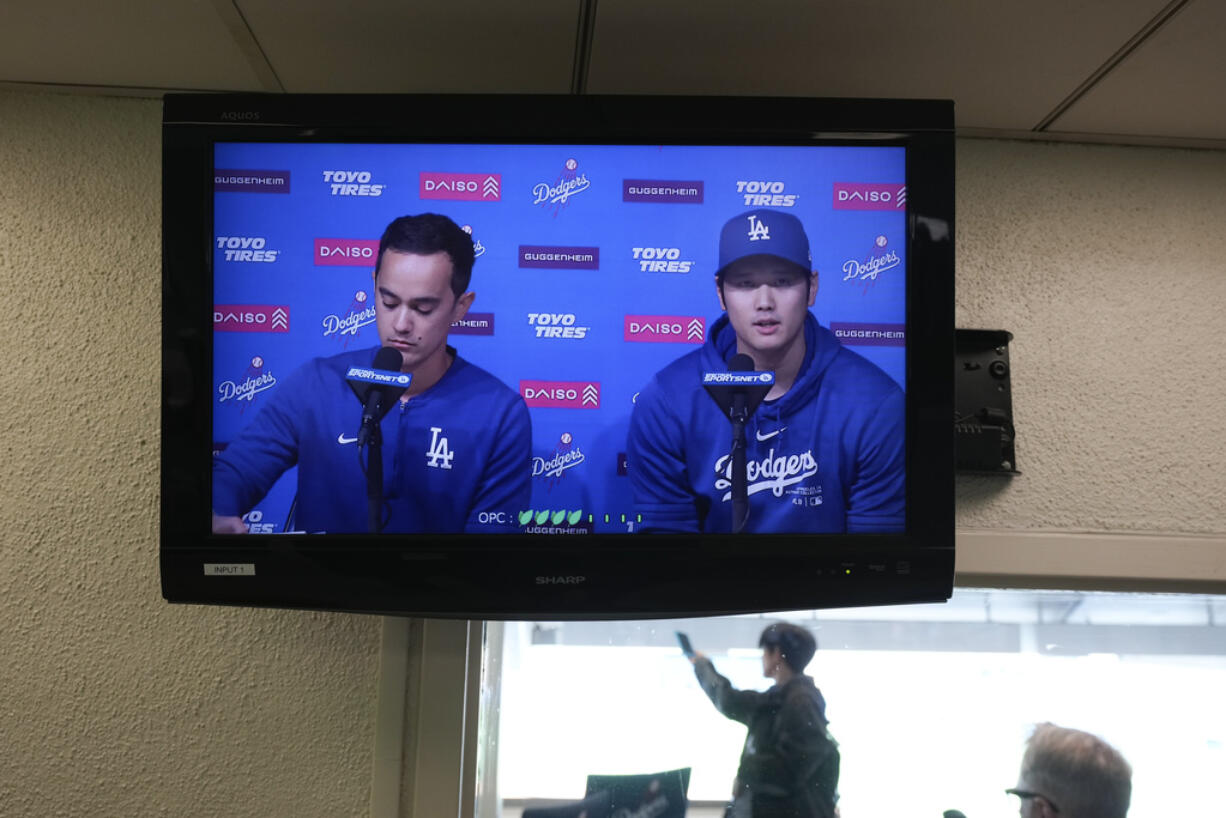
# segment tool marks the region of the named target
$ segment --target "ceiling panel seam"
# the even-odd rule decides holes
[[[265,90],[269,91],[286,92],[285,88],[238,5],[237,0],[212,0],[212,4]]]
[[[1148,22],[1032,129],[1036,131],[1044,131],[1131,54],[1189,4],[1192,0],[1172,0]]]

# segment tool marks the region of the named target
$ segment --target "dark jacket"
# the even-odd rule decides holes
[[[799,674],[785,684],[773,686],[765,692],[736,690],[704,657],[695,663],[695,672],[704,691],[724,716],[746,724],[748,730],[734,788],[734,800],[749,799],[752,818],[829,818],[834,815],[840,758],[837,744],[828,731],[824,699],[810,677]]]

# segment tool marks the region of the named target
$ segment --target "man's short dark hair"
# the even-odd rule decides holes
[[[397,252],[421,255],[432,255],[439,252],[446,252],[452,263],[451,289],[457,298],[467,291],[475,258],[472,237],[449,218],[439,214],[425,213],[399,217],[389,224],[381,237],[375,271],[377,277],[384,252],[389,249]]]
[[[759,648],[778,648],[784,661],[794,672],[801,673],[817,651],[816,639],[807,629],[788,623],[776,623],[769,626],[762,632],[759,642]]]

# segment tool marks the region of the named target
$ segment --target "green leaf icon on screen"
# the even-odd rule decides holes
[[[532,520],[533,510],[529,509],[528,510],[520,511],[518,515],[518,520],[520,525],[528,525]]]
[[[551,519],[551,524],[556,525],[561,524],[564,518],[565,518],[566,514],[565,510],[560,510],[553,513]]]
[[[567,518],[568,524],[573,525],[577,523],[580,519],[582,515],[582,509],[571,511]]]
[[[536,524],[540,525],[545,523],[547,521],[549,514],[549,510],[543,510],[536,513],[535,520]]]

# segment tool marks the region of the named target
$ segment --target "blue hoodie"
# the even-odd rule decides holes
[[[385,532],[490,533],[515,531],[515,513],[530,506],[531,478],[531,427],[527,408],[521,396],[492,375],[457,356],[442,378],[428,390],[392,407],[380,424],[383,441]],[[367,532],[366,456],[360,458],[356,442],[362,407],[344,376],[352,365],[370,366],[377,349],[364,349],[311,360],[275,389],[271,400],[245,429],[213,460],[213,511],[222,516],[239,516],[250,510],[289,467],[298,465],[296,528],[309,532],[358,533]],[[481,512],[505,512],[506,526],[480,524]]]
[[[886,533],[904,531],[905,397],[900,387],[878,367],[846,348],[809,313],[805,323],[806,355],[793,386],[780,398],[760,406],[746,424],[750,513],[744,531],[777,533],[838,532]],[[628,446],[628,468],[636,512],[643,520],[635,529],[647,532],[731,532],[731,422],[700,384],[703,371],[726,371],[737,342],[726,314],[713,324],[706,344],[663,368],[639,394],[631,418]]]

